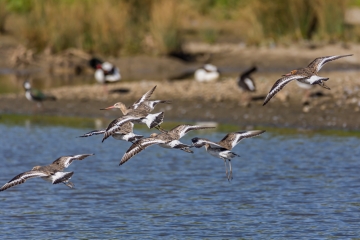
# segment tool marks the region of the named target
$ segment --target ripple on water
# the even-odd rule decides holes
[[[0,129],[7,137],[1,139],[0,152],[3,162],[0,180],[4,183],[19,173],[30,169],[36,165],[47,165],[61,155],[93,152],[97,155],[71,165],[69,171],[76,171],[72,179],[76,189],[69,189],[63,185],[51,185],[40,179],[32,179],[22,185],[14,187],[0,194],[2,204],[0,224],[1,232],[7,239],[34,238],[40,236],[44,238],[134,238],[184,237],[199,238],[209,237],[266,239],[271,238],[333,238],[338,239],[358,237],[360,217],[359,138],[295,134],[285,136],[268,133],[262,136],[244,141],[233,150],[242,157],[233,160],[234,180],[230,183],[226,180],[223,161],[206,154],[204,149],[195,149],[194,155],[176,150],[169,150],[154,146],[139,154],[122,166],[118,166],[120,159],[130,144],[110,139],[101,144],[101,137],[74,138],[87,130],[61,127],[28,127],[0,125]],[[214,140],[222,138],[225,133],[213,132],[199,132],[195,134]],[[183,142],[191,142],[193,135],[184,137]],[[149,135],[148,131],[142,130],[141,134]]]

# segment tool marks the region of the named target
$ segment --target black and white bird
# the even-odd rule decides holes
[[[168,100],[149,100],[149,99],[155,90],[157,86],[154,86],[152,89],[147,92],[139,99],[130,106],[128,108],[124,103],[120,102],[115,103],[114,105],[106,108],[101,109],[99,110],[119,109],[120,109],[123,114],[125,115],[134,110],[142,110],[146,111],[150,113],[155,107],[157,104],[162,103],[169,104],[172,102]]]
[[[97,58],[93,58],[89,60],[89,64],[95,71],[94,75],[97,82],[103,84],[111,82],[116,82],[122,79],[121,78],[120,72],[118,68],[112,64],[108,62],[104,62],[101,60]]]
[[[232,174],[231,159],[239,155],[230,151],[243,139],[258,136],[266,131],[260,130],[251,130],[253,131],[248,131],[234,132],[227,134],[222,140],[218,142],[214,142],[203,138],[196,137],[192,139],[192,143],[196,148],[200,148],[203,146],[205,146],[206,151],[211,155],[218,158],[223,159],[225,164],[226,174],[228,181],[232,181]],[[229,164],[229,168],[227,165],[227,160]]]
[[[254,81],[251,75],[253,72],[257,71],[257,67],[255,66],[251,68],[240,74],[240,75],[237,80],[238,85],[242,90],[250,92],[255,92],[256,90],[256,86]]]
[[[74,160],[82,160],[85,158],[95,154],[80,154],[78,155],[65,156],[57,158],[52,164],[45,166],[37,166],[33,167],[31,171],[24,172],[16,176],[0,188],[0,191],[3,191],[11,187],[24,183],[28,179],[32,178],[39,177],[54,184],[62,183],[71,188],[75,185],[69,181],[72,176],[75,172],[64,172],[63,170],[69,166]]]
[[[25,81],[23,85],[23,86],[25,90],[25,96],[29,101],[33,101],[37,103],[38,107],[41,107],[42,102],[48,100],[52,100],[52,101],[56,100],[56,97],[49,95],[44,94],[44,93],[37,89],[33,89],[29,81]]]
[[[199,82],[209,82],[217,80],[220,76],[220,72],[218,71],[217,67],[211,64],[205,64],[204,66],[200,68],[195,71],[194,76],[195,80]]]
[[[128,161],[128,160],[148,147],[157,144],[164,148],[168,148],[179,149],[189,153],[194,153],[190,149],[192,146],[180,142],[179,139],[183,137],[186,134],[191,131],[204,129],[215,128],[213,127],[202,126],[196,125],[178,125],[178,126],[168,131],[165,131],[159,134],[153,132],[148,138],[144,138],[134,143],[126,152],[122,158],[119,165],[121,165]]]
[[[141,135],[136,134],[133,132],[133,128],[134,124],[131,122],[127,122],[122,125],[121,126],[118,131],[117,131],[113,134],[112,135],[113,138],[117,140],[122,140],[134,143],[135,142],[144,137]],[[107,131],[104,129],[102,130],[94,130],[83,135],[79,136],[80,137],[88,137],[96,135],[104,134]]]

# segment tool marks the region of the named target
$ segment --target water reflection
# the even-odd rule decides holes
[[[301,238],[305,239],[326,238],[342,239],[358,237],[360,216],[359,138],[351,136],[339,137],[335,135],[277,134],[269,132],[249,141],[243,141],[233,150],[242,157],[233,160],[234,180],[229,184],[224,175],[223,162],[206,154],[204,149],[195,149],[194,155],[180,151],[164,149],[157,146],[150,147],[122,166],[118,166],[119,160],[131,143],[111,139],[101,144],[101,137],[75,138],[93,127],[82,129],[57,126],[40,126],[24,120],[21,125],[0,125],[0,131],[7,134],[0,141],[0,155],[2,162],[0,173],[0,184],[4,184],[18,173],[25,171],[35,165],[45,165],[59,156],[75,153],[95,152],[96,156],[70,166],[69,170],[75,172],[72,180],[75,184],[73,191],[65,186],[47,184],[40,179],[32,179],[23,184],[0,193],[2,205],[0,223],[2,234],[8,239],[33,238],[96,238],[178,238],[233,238],[278,239]],[[214,140],[221,138],[225,132],[208,131],[190,133],[183,138],[184,143],[190,143],[194,135]],[[146,129],[135,129],[147,137],[151,132]]]

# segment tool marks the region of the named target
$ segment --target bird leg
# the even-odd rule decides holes
[[[155,127],[155,128],[161,132],[163,133],[167,133],[167,131],[160,127],[162,126],[158,125]]]
[[[325,84],[323,81],[321,81],[317,84],[324,88],[330,90],[330,88],[326,85]]]
[[[226,173],[226,177],[228,178],[228,172],[227,165],[227,161],[225,158],[224,160]]]
[[[190,147],[182,147],[184,148],[179,148],[182,150],[188,153],[193,153],[193,151],[188,148]]]
[[[66,181],[67,182],[64,181],[63,183],[70,188],[74,188],[74,184],[72,182]]]
[[[233,179],[232,172],[231,160],[229,158],[228,162],[229,160],[229,176],[228,180],[229,182]]]

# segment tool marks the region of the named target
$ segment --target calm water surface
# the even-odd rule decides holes
[[[72,179],[76,189],[69,189],[64,184],[52,185],[39,178],[33,179],[0,193],[1,204],[0,213],[0,239],[7,239],[120,239],[161,239],[193,239],[197,238],[214,239],[352,239],[360,236],[360,139],[356,137],[344,137],[300,134],[282,135],[268,132],[259,137],[245,140],[233,150],[242,156],[233,160],[234,180],[230,183],[226,180],[224,162],[205,153],[205,149],[195,149],[194,155],[177,150],[169,150],[154,146],[139,154],[122,166],[117,165],[130,144],[110,138],[101,144],[101,135],[84,139],[75,137],[92,129],[80,129],[64,127],[42,127],[29,124],[21,126],[0,125],[2,135],[0,149],[2,164],[0,171],[0,186],[20,173],[29,170],[36,165],[47,165],[61,155],[92,153],[97,155],[73,163],[67,170],[76,172]],[[213,131],[201,131],[185,135],[183,142],[190,143],[191,137],[200,136],[215,140],[221,139],[226,133]],[[141,134],[150,135],[150,131],[138,130]]]

